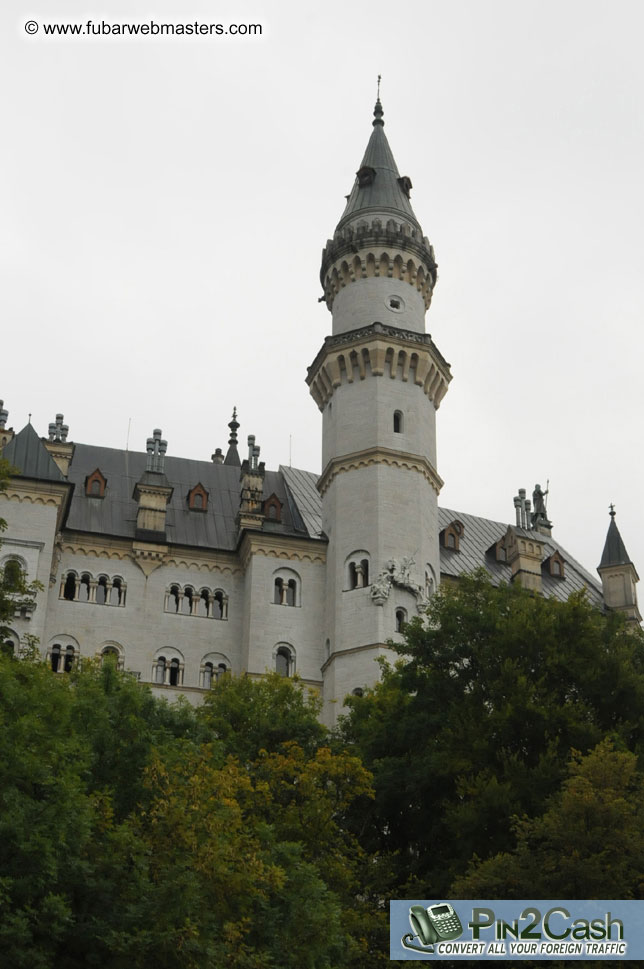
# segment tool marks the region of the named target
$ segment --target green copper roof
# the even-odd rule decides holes
[[[624,545],[622,538],[615,522],[615,512],[611,510],[611,519],[600,564],[599,569],[610,566],[632,564]]]
[[[11,465],[19,470],[22,477],[40,480],[65,481],[65,478],[34,429],[32,425],[28,423],[5,447],[2,455]]]
[[[410,180],[401,178],[384,130],[383,112],[380,100],[377,100],[374,112],[373,130],[352,190],[337,228],[341,229],[347,224],[368,216],[372,218],[378,216],[407,221],[420,230],[420,225],[414,214],[409,198]]]

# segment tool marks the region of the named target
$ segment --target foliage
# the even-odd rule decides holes
[[[534,596],[517,586],[493,587],[485,575],[476,573],[453,588],[445,588],[433,599],[426,626],[417,621],[406,627],[405,662],[384,670],[383,682],[362,698],[352,698],[343,730],[344,741],[353,744],[374,774],[376,796],[372,806],[360,805],[359,824],[365,828],[367,849],[390,861],[388,892],[395,897],[437,897],[447,893],[454,878],[462,874],[473,855],[485,859],[513,847],[512,817],[540,814],[564,778],[571,748],[586,753],[608,734],[618,738],[627,748],[640,753],[644,728],[644,653],[641,634],[629,634],[618,616],[603,616],[579,594],[565,603]]]
[[[637,757],[628,751],[617,751],[609,740],[604,740],[585,757],[576,752],[569,763],[568,776],[560,790],[548,800],[545,814],[535,819],[516,819],[514,823],[517,844],[513,851],[500,853],[482,863],[475,861],[467,875],[455,881],[454,890],[457,897],[521,898],[641,898],[644,887],[644,774],[637,769]]]
[[[0,656],[0,902],[0,949],[7,964],[22,969],[77,969],[95,966],[104,969],[198,969],[224,965],[233,969],[331,969],[362,965],[369,943],[371,912],[364,912],[357,897],[363,853],[346,820],[354,799],[370,796],[369,776],[355,755],[324,746],[325,733],[315,719],[315,704],[293,682],[222,681],[208,707],[197,714],[188,706],[168,706],[112,665],[91,664],[66,676],[54,674],[44,665]],[[245,742],[235,734],[218,737],[224,708],[233,711],[242,698],[265,715],[263,731],[254,723]],[[297,739],[287,741],[277,725],[287,723]]]

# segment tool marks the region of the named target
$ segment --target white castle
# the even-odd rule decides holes
[[[347,694],[361,690],[378,678],[377,657],[389,653],[388,641],[400,639],[404,623],[422,611],[438,585],[482,565],[496,581],[518,581],[535,591],[562,598],[583,587],[596,606],[623,610],[630,622],[640,622],[635,589],[637,578],[612,516],[597,581],[553,539],[541,488],[536,485],[531,502],[521,490],[515,499],[514,523],[501,523],[438,507],[441,480],[436,463],[436,414],[451,381],[451,370],[424,327],[437,276],[434,252],[412,209],[410,178],[400,175],[384,131],[383,110],[377,99],[371,136],[342,216],[322,255],[321,280],[333,327],[308,370],[309,391],[323,415],[322,475],[285,467],[267,471],[252,435],[243,461],[238,451],[238,416],[233,412],[227,454],[218,449],[208,462],[171,457],[159,429],[147,441],[146,453],[73,443],[60,413],[42,439],[30,423],[18,433],[7,427],[8,413],[0,400],[0,441],[4,456],[19,471],[0,498],[0,514],[8,523],[0,549],[0,566],[8,577],[18,569],[43,585],[33,600],[19,600],[4,647],[18,652],[34,636],[52,669],[62,675],[84,657],[110,657],[165,696],[185,695],[196,704],[223,672],[261,676],[268,670],[297,675],[323,696],[325,721],[333,723]]]

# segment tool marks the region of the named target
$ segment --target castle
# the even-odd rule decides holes
[[[377,678],[376,658],[388,652],[387,641],[400,640],[405,622],[423,610],[437,586],[483,565],[495,581],[517,581],[537,593],[564,599],[582,587],[597,607],[622,610],[630,623],[640,622],[636,593],[637,572],[625,549],[612,512],[597,582],[553,537],[543,490],[536,484],[531,501],[522,489],[516,496],[510,525],[438,506],[442,483],[436,463],[436,417],[453,375],[424,326],[437,276],[435,253],[411,207],[411,179],[400,175],[384,131],[383,106],[378,98],[370,138],[343,213],[322,254],[321,281],[333,328],[308,369],[307,384],[323,416],[321,476],[284,466],[267,471],[252,435],[240,455],[237,413],[230,420],[228,448],[201,462],[171,456],[160,430],[154,430],[143,453],[72,442],[60,413],[42,438],[30,423],[17,433],[7,427],[8,412],[0,400],[0,446],[6,459],[19,471],[0,498],[0,515],[8,521],[0,549],[0,565],[7,575],[18,569],[43,586],[33,600],[19,600],[5,646],[17,652],[34,635],[53,670],[63,675],[84,657],[108,657],[165,696],[183,694],[196,704],[223,672],[296,674],[323,695],[325,721],[333,723],[347,694],[361,690]]]

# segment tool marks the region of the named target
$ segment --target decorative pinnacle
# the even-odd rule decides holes
[[[374,111],[374,117],[373,126],[379,125],[380,126],[384,126],[383,117],[384,113],[380,99],[380,89],[381,75],[378,75],[377,94],[377,99]]]
[[[237,411],[235,405],[233,409],[232,419],[228,426],[231,432],[229,440],[229,445],[237,445],[237,431],[240,425],[237,421]]]
[[[615,509],[615,507],[613,503],[609,503],[611,504],[609,506],[610,510],[609,514],[612,519],[614,519],[616,514]]]

